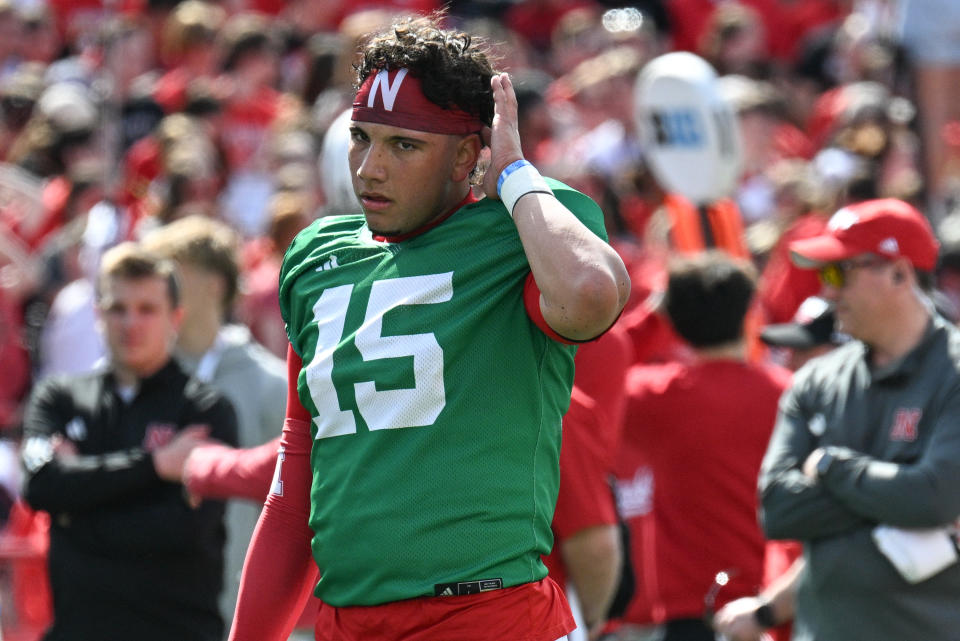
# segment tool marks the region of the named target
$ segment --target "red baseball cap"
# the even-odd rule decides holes
[[[831,218],[826,229],[821,235],[792,242],[789,247],[793,262],[801,268],[815,268],[827,263],[842,261],[861,254],[874,254],[888,259],[905,258],[917,269],[923,271],[932,271],[936,266],[939,244],[927,219],[916,208],[901,200],[889,198],[865,201],[839,209]]]

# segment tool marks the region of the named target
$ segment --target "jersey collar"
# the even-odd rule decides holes
[[[422,234],[439,225],[463,207],[479,200],[474,194],[471,188],[463,200],[447,212],[424,225],[407,233],[395,236],[372,235],[373,240],[380,242],[397,243],[414,237]]]

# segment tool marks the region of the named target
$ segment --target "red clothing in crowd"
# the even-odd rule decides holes
[[[258,168],[251,165],[266,146],[270,126],[281,112],[282,95],[270,87],[261,87],[255,95],[229,100],[224,109],[221,130],[221,139],[229,169],[234,170]]]
[[[698,52],[705,32],[708,27],[715,8],[721,4],[715,0],[668,0],[666,4],[669,15],[674,48],[680,50]],[[783,53],[783,23],[780,3],[776,0],[743,0],[738,3],[756,10],[766,30],[766,39],[770,52],[780,57]]]
[[[841,85],[820,94],[815,101],[805,127],[814,146],[819,149],[830,143],[838,127],[843,123],[841,119],[850,106],[850,91],[847,89],[848,85]]]
[[[803,549],[802,543],[795,541],[774,540],[776,541],[768,541],[765,550],[765,557],[763,583],[765,588],[789,570],[795,561],[802,555]],[[768,631],[775,641],[789,641],[791,637],[792,625],[788,622]]]
[[[86,32],[95,33],[99,25],[103,22],[103,17],[108,12],[102,0],[47,0],[47,4],[50,8],[54,16],[57,28],[61,35],[70,38],[76,37],[78,34]]]
[[[554,545],[550,555],[543,558],[550,576],[560,587],[565,587],[567,576],[562,554],[562,548],[564,540],[586,528],[602,525],[612,525],[618,523],[615,503],[609,481],[612,468],[612,451],[606,448],[604,437],[608,427],[602,424],[597,413],[598,407],[594,401],[579,389],[573,388],[570,408],[563,421],[563,443],[560,456],[560,488],[552,525]]]
[[[621,321],[617,321],[600,339],[579,345],[575,360],[574,386],[582,391],[595,402],[603,423],[610,427],[605,430],[605,438],[610,448],[615,447],[623,417],[626,401],[624,384],[629,367],[634,364],[632,356],[632,342]]]
[[[183,110],[187,102],[187,90],[190,83],[193,78],[188,69],[182,66],[177,66],[167,71],[156,81],[153,91],[153,97],[166,114],[176,113]]]
[[[853,4],[848,0],[780,0],[783,8],[781,15],[783,41],[778,49],[789,59],[794,60],[804,39],[816,31],[838,23],[848,15]]]
[[[32,202],[13,200],[0,206],[0,233],[19,240],[30,251],[37,250],[52,234],[60,229],[66,222],[66,211],[72,186],[65,176],[59,175],[51,178],[44,183],[40,191],[39,202]]]
[[[12,427],[18,424],[20,403],[30,383],[30,370],[28,357],[24,344],[22,315],[19,306],[0,288],[0,363],[3,363],[4,373],[0,383],[0,429]]]
[[[521,2],[513,4],[506,12],[503,19],[506,26],[511,30],[521,35],[534,47],[543,50],[549,48],[555,30],[560,21],[566,14],[575,9],[594,6],[590,0],[560,0],[548,2]]]
[[[700,618],[704,611],[704,598],[719,571],[727,570],[733,577],[717,598],[716,608],[735,598],[756,594],[762,580],[764,541],[757,519],[756,483],[760,465],[774,423],[779,396],[789,383],[789,372],[778,367],[728,360],[634,367],[628,375],[626,416],[616,467],[619,503],[631,532],[631,557],[640,595],[630,603],[624,618],[631,623],[663,622],[685,618]],[[653,605],[650,613],[641,607],[647,602]]]
[[[123,204],[130,205],[145,198],[151,183],[163,171],[162,150],[159,140],[153,135],[148,135],[134,143],[126,153],[123,164],[124,172],[124,180],[122,196]]]
[[[838,22],[848,15],[853,3],[845,0],[738,0],[742,4],[757,11],[766,30],[766,38],[770,53],[780,60],[793,60],[804,37],[815,30]],[[675,49],[697,52],[715,7],[722,3],[715,0],[668,0],[666,4],[671,21],[671,32]]]
[[[819,235],[826,229],[828,218],[816,212],[811,212],[798,218],[784,231],[771,253],[759,283],[757,297],[763,312],[764,320],[768,323],[783,323],[790,322],[802,302],[807,298],[820,293],[821,287],[816,270],[797,268],[791,261],[788,248],[791,242]]]
[[[617,324],[598,340],[579,346],[575,361],[576,369],[570,407],[563,420],[563,436],[560,455],[560,487],[552,525],[554,544],[551,554],[543,558],[550,575],[561,587],[565,586],[566,574],[561,554],[563,541],[581,530],[598,525],[616,525],[618,521],[614,495],[611,487],[614,459],[626,402],[624,382],[632,356],[632,345],[626,332]]]
[[[0,558],[9,563],[11,601],[4,601],[3,608],[10,608],[17,615],[5,621],[3,629],[4,636],[14,641],[37,640],[52,621],[52,601],[47,563],[50,517],[46,512],[32,511],[22,500],[14,502],[7,525],[0,537]]]
[[[668,320],[661,314],[641,304],[624,314],[622,323],[633,345],[633,364],[650,364],[680,361],[684,362],[692,359],[693,353],[690,347],[676,332]]]

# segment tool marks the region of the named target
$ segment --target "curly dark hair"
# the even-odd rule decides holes
[[[438,12],[427,16],[409,17],[395,24],[389,29],[373,37],[363,49],[361,62],[355,64],[357,88],[371,73],[385,69],[406,68],[414,76],[420,79],[424,94],[430,101],[444,108],[458,108],[477,117],[487,125],[491,124],[494,112],[494,104],[490,81],[494,71],[485,44],[467,33],[441,28],[443,13]]]

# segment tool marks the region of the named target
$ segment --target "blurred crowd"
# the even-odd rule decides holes
[[[352,55],[365,36],[389,24],[398,14],[447,8],[449,21],[502,46],[499,67],[511,73],[517,89],[524,154],[543,174],[564,181],[602,204],[611,241],[630,268],[634,293],[620,324],[632,338],[632,364],[673,360],[690,351],[656,308],[666,286],[665,260],[679,252],[696,252],[715,245],[752,262],[760,273],[757,300],[747,319],[756,338],[762,325],[788,322],[820,287],[815,273],[791,267],[785,244],[823,231],[831,214],[848,203],[889,196],[913,203],[932,220],[943,247],[937,278],[940,311],[956,319],[960,312],[960,104],[960,10],[944,0],[939,13],[909,0],[543,0],[219,0],[0,0],[0,400],[2,516],[8,515],[19,491],[15,451],[25,398],[35,382],[51,374],[87,371],[105,354],[93,312],[93,280],[101,253],[124,240],[138,240],[178,219],[199,216],[217,219],[233,230],[240,284],[226,320],[247,327],[253,339],[282,359],[288,346],[277,298],[277,276],[283,252],[295,234],[317,216],[357,211],[346,163],[346,111],[354,97]],[[649,60],[675,49],[696,52],[718,71],[723,98],[732,106],[743,147],[743,169],[729,198],[712,203],[707,234],[686,234],[683,221],[698,208],[664,187],[650,169],[634,115],[634,83]],[[752,358],[788,360],[752,341]]]

